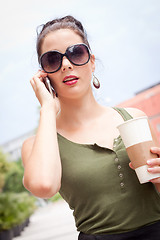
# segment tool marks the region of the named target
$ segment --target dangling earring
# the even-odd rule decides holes
[[[95,77],[94,73],[93,76],[93,84],[96,89],[99,89],[100,87],[100,83],[97,77]]]

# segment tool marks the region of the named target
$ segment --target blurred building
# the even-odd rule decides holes
[[[134,107],[139,109],[146,113],[147,117],[148,116],[151,123],[154,129],[156,134],[159,141],[160,143],[160,83],[157,84],[152,86],[137,93],[134,97],[119,104],[118,103],[118,107]]]

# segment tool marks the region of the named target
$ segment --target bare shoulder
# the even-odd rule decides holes
[[[142,111],[136,108],[125,108],[125,109],[133,118],[145,116],[147,115]]]
[[[32,136],[30,137],[24,141],[22,146],[21,153],[23,164],[24,166],[25,164],[26,158],[27,160],[30,155],[32,150],[32,148],[35,140],[35,136]]]

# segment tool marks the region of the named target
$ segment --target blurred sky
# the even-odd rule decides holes
[[[0,98],[0,145],[22,135],[37,127],[39,117],[38,102],[30,85],[29,80],[38,68],[37,58],[35,49],[36,39],[36,27],[56,17],[60,17],[70,14],[79,19],[83,24],[87,32],[92,51],[96,57],[96,70],[95,74],[99,79],[101,83],[101,87],[96,94],[97,99],[103,104],[112,106],[132,97],[135,93],[160,81],[160,0],[56,0],[6,0],[1,4],[0,13]]]

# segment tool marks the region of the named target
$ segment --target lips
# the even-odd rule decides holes
[[[78,77],[73,75],[68,75],[70,76],[66,76],[63,80],[63,83],[75,81],[78,81]]]

